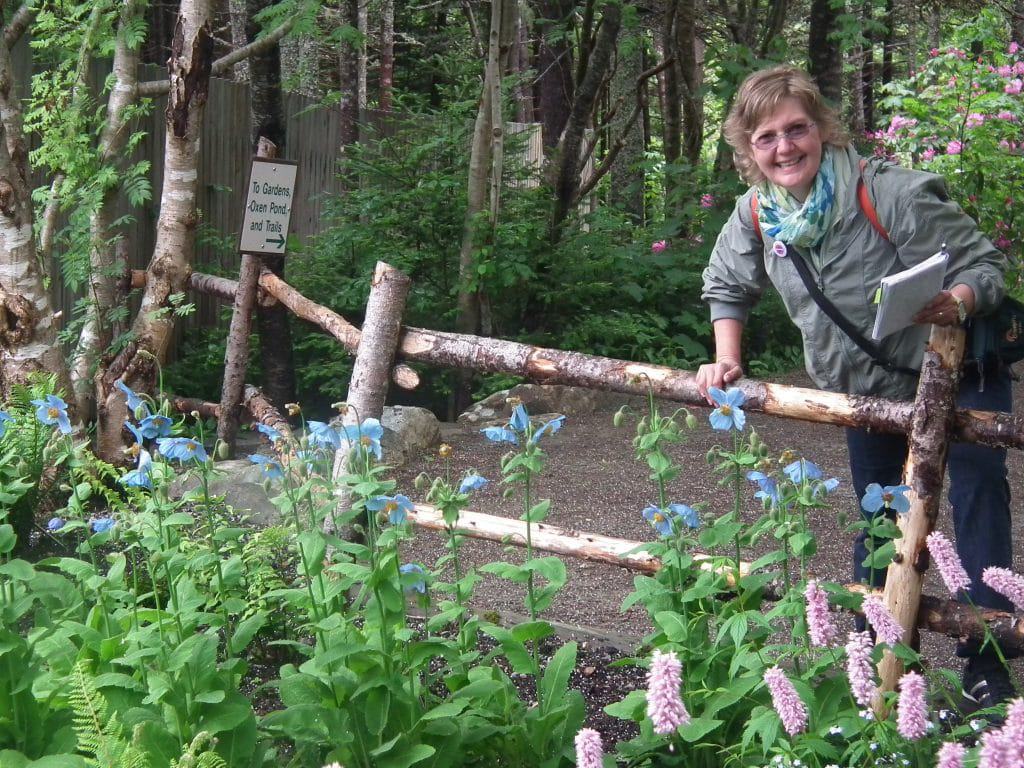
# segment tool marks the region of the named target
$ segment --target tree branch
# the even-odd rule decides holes
[[[15,12],[4,30],[4,43],[9,50],[15,45],[24,33],[35,16],[36,11],[28,3],[24,3]]]

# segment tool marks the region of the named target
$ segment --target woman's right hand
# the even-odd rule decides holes
[[[722,389],[743,376],[743,369],[738,361],[728,357],[722,357],[717,362],[700,366],[696,374],[696,382],[700,393],[707,401],[710,406],[715,404],[708,391],[710,387]]]

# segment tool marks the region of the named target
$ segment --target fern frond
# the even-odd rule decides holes
[[[208,731],[202,731],[197,734],[178,760],[172,760],[170,768],[228,768],[227,763],[217,753],[213,751],[216,741]]]
[[[110,720],[107,702],[95,686],[93,678],[85,661],[79,660],[72,669],[69,701],[73,714],[73,727],[78,739],[78,747],[81,752],[95,756],[104,751],[105,734]],[[86,759],[89,766],[98,766],[96,760]]]

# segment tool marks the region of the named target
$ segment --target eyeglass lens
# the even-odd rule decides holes
[[[774,148],[783,137],[790,141],[795,141],[804,138],[809,132],[812,124],[806,123],[800,123],[789,127],[787,130],[780,133],[768,133],[757,136],[753,141],[754,146],[759,149],[765,150]]]

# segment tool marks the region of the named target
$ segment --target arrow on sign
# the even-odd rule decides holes
[[[276,239],[274,238],[267,238],[265,242],[277,245],[278,247],[282,247],[285,242],[285,238],[282,234],[278,234]]]

